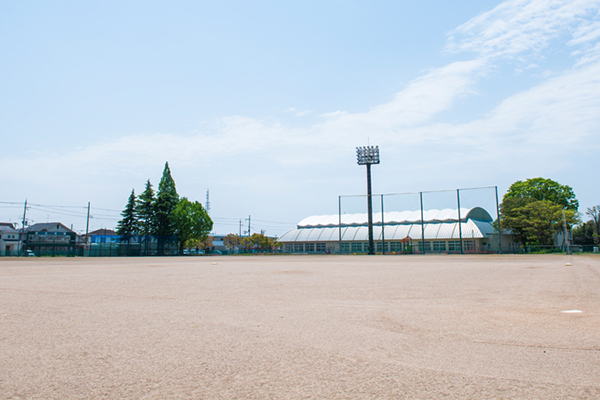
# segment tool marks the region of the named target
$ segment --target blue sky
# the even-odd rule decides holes
[[[216,233],[238,232],[240,221],[252,215],[253,227],[277,236],[306,216],[337,213],[338,195],[365,193],[365,169],[355,164],[355,146],[379,144],[382,162],[373,168],[373,191],[379,194],[497,185],[501,196],[513,181],[542,176],[573,187],[583,210],[600,202],[597,180],[600,127],[600,0],[558,0],[470,1],[454,2],[363,1],[243,2],[74,1],[0,2],[0,132],[2,142],[0,156],[0,221],[20,221],[24,199],[35,205],[27,212],[32,222],[61,221],[79,231],[85,230],[85,208],[92,203],[91,228],[114,227],[132,189],[140,194],[148,178],[157,187],[165,161],[169,162],[180,195],[204,202],[208,188]],[[480,201],[491,207],[487,191]],[[431,207],[454,207],[442,202]]]

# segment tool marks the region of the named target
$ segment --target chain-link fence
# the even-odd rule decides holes
[[[367,209],[367,195],[351,195],[339,197],[339,253],[361,253],[368,252],[371,245],[374,252],[387,253],[486,253],[517,252],[518,250],[507,235],[498,235],[494,222],[498,217],[498,201],[497,186],[460,189],[403,193],[378,194],[372,195],[372,207],[373,243],[371,244],[365,229]]]

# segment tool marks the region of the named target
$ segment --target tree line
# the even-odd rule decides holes
[[[137,197],[133,188],[125,208],[121,213],[122,218],[117,225],[116,232],[126,239],[136,235],[155,236],[159,238],[159,247],[168,237],[176,237],[179,250],[182,254],[185,247],[196,247],[196,243],[205,241],[208,237],[208,233],[212,230],[213,222],[200,202],[196,201],[192,202],[185,197],[180,197],[177,192],[175,182],[172,176],[167,161],[156,193],[149,179],[146,183],[145,190]]]
[[[236,234],[229,233],[224,239],[224,244],[230,249],[238,249],[247,252],[253,251],[268,252],[276,252],[282,245],[275,239],[268,237],[262,233],[255,233],[249,236],[242,237]]]

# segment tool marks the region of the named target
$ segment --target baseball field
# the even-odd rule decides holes
[[[242,256],[153,258],[0,258],[0,399],[466,399],[600,399],[600,256],[533,255],[331,256]]]

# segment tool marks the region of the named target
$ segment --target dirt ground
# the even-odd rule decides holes
[[[308,256],[144,258],[74,258],[20,259],[0,258],[0,399],[373,399],[600,399],[600,257],[588,256],[327,256]]]

